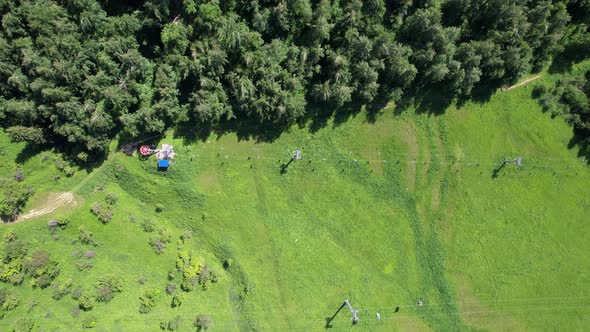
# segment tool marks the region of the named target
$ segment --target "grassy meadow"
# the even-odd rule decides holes
[[[2,285],[19,296],[19,305],[0,321],[0,330],[10,330],[22,319],[32,319],[40,330],[82,330],[83,319],[95,319],[97,331],[157,331],[162,323],[181,316],[180,330],[195,330],[193,322],[197,314],[211,315],[214,330],[325,330],[326,318],[334,316],[329,325],[335,331],[355,329],[376,331],[409,330],[584,330],[590,323],[590,260],[589,251],[590,170],[586,162],[578,158],[576,148],[567,148],[573,132],[563,120],[543,113],[530,93],[535,83],[493,95],[489,101],[450,106],[442,116],[408,110],[400,114],[388,105],[373,123],[363,112],[341,124],[331,122],[317,131],[294,127],[271,143],[239,140],[235,134],[212,135],[201,142],[170,135],[161,141],[173,144],[177,155],[168,172],[157,172],[154,156],[146,160],[116,152],[116,142],[103,166],[92,170],[80,170],[68,178],[51,163],[56,154],[48,151],[27,155],[23,145],[10,143],[4,134],[0,134],[0,172],[8,178],[17,166],[23,168],[26,182],[37,190],[25,211],[43,204],[50,193],[73,191],[76,203],[39,218],[0,226],[0,236],[11,230],[33,247],[48,250],[61,269],[56,281],[73,279],[73,286],[91,293],[98,278],[112,273],[123,278],[123,291],[107,304],[97,303],[92,310],[72,314],[79,303],[68,295],[59,301],[51,298],[51,289],[33,289],[26,279],[22,286]],[[181,307],[171,308],[171,296],[163,292],[168,283],[179,284],[181,276],[174,272],[179,249],[196,252],[220,276],[218,282],[185,294]],[[118,197],[111,222],[103,226],[90,211],[93,202],[102,201],[111,192]],[[148,243],[153,234],[144,231],[142,225],[148,219],[174,236],[160,255]],[[152,313],[139,314],[140,296],[154,287],[162,292]],[[47,221],[65,215],[72,221],[65,229],[49,233]],[[91,270],[78,271],[76,263],[87,259],[78,255],[90,249],[96,253]],[[77,240],[80,225],[91,231],[98,246],[84,245]],[[359,325],[351,327],[351,316],[345,307],[338,311],[345,298],[359,311]],[[505,158],[522,157],[523,166],[507,165],[494,176],[494,171]],[[300,149],[304,159],[288,163],[294,149]],[[551,84],[557,77],[549,75],[536,82]],[[222,265],[229,257],[234,262],[228,267]],[[192,239],[179,240],[189,231]],[[155,211],[158,203],[164,207],[160,213]]]

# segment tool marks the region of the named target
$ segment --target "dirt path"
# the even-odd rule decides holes
[[[503,89],[505,91],[507,91],[524,85],[530,82],[538,79],[544,76],[541,74],[534,76],[519,83],[508,87]]]
[[[63,192],[61,193],[50,193],[43,204],[41,204],[38,208],[30,210],[29,212],[18,217],[13,223],[24,221],[30,219],[50,213],[62,206],[74,204],[75,202],[74,196],[72,192]]]

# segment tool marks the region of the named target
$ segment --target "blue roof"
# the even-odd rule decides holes
[[[159,160],[158,163],[158,167],[166,167],[166,168],[170,166],[170,161],[168,160]]]

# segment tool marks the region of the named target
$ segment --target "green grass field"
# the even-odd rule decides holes
[[[1,234],[12,230],[36,248],[45,248],[60,265],[61,271],[56,280],[73,279],[73,285],[90,293],[99,277],[112,273],[124,278],[124,291],[107,304],[99,303],[91,310],[72,317],[77,301],[68,296],[58,301],[51,299],[51,289],[33,289],[26,279],[22,286],[4,285],[20,297],[19,306],[0,320],[1,330],[9,330],[19,319],[30,318],[43,330],[81,330],[84,318],[95,318],[98,331],[151,331],[178,315],[184,319],[180,330],[192,330],[196,314],[210,314],[214,330],[325,330],[327,317],[333,316],[346,298],[360,311],[358,325],[352,329],[383,331],[402,330],[584,330],[590,323],[590,260],[587,236],[590,232],[590,170],[586,162],[576,157],[576,148],[567,149],[572,132],[562,119],[550,119],[530,96],[533,83],[510,91],[495,93],[489,102],[451,106],[444,115],[418,114],[412,110],[395,115],[392,109],[384,109],[374,124],[362,113],[339,126],[332,123],[312,134],[308,128],[292,128],[273,143],[240,142],[234,134],[193,142],[170,136],[161,141],[173,143],[177,155],[169,172],[157,172],[154,157],[144,160],[113,152],[101,167],[89,173],[81,169],[68,179],[51,164],[52,152],[38,153],[23,163],[26,181],[37,190],[26,211],[42,203],[50,192],[74,191],[76,205],[35,219],[0,227]],[[167,282],[179,283],[179,276],[168,282],[168,273],[174,271],[178,250],[193,250],[221,275],[219,282],[186,294],[181,307],[170,308],[171,297],[163,292]],[[140,224],[148,218],[175,236],[160,256],[147,243],[154,233],[145,233]],[[14,173],[16,158],[24,145],[11,144],[2,133],[0,137],[1,173],[9,177]],[[103,226],[90,211],[90,206],[112,192],[119,196],[111,223]],[[151,287],[163,290],[158,304],[150,314],[139,314],[139,297]],[[74,252],[94,249],[93,269],[78,272]],[[345,307],[331,321],[331,331],[351,330],[351,316]],[[47,230],[47,220],[64,214],[72,218],[68,227],[53,234]],[[81,224],[90,230],[99,244],[96,248],[76,242]],[[493,171],[504,158],[522,157],[523,167],[508,164],[494,179]],[[284,167],[295,148],[302,150],[303,158]],[[192,240],[176,240],[187,231],[193,232]],[[538,82],[549,84],[557,77],[547,76]],[[225,270],[222,263],[230,257],[234,263]],[[163,212],[155,212],[156,203],[165,205]]]

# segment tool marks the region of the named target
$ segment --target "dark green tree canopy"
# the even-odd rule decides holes
[[[131,137],[160,133],[173,126],[211,127],[227,121],[287,125],[315,116],[317,110],[346,113],[349,108],[386,99],[397,101],[407,93],[435,87],[450,96],[468,97],[475,86],[481,85],[498,86],[511,83],[530,71],[544,68],[557,53],[563,52],[573,58],[590,54],[590,6],[588,0],[446,0],[442,1],[426,0],[340,0],[259,1],[245,0],[153,0],[124,2],[109,0],[23,0],[19,1],[0,1],[0,121],[13,140],[39,144],[58,144],[79,160],[104,154],[110,141],[119,134]]]

